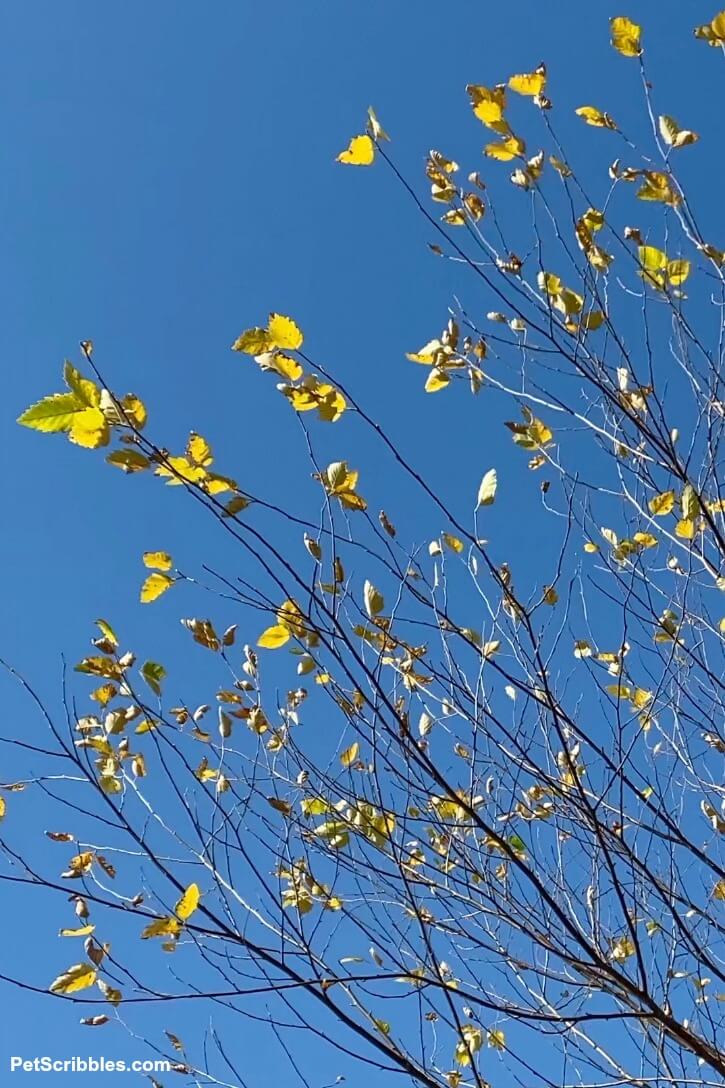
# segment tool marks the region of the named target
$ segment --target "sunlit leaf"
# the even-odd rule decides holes
[[[269,627],[261,634],[257,642],[258,646],[269,649],[275,649],[279,648],[288,642],[290,638],[290,630],[286,627],[278,624]]]
[[[147,577],[142,586],[140,594],[141,603],[150,603],[156,600],[174,584],[174,579],[166,574],[156,572]]]
[[[173,566],[173,559],[169,553],[161,551],[143,552],[143,561],[145,566],[153,570],[164,571],[170,570]]]
[[[174,913],[179,920],[186,921],[195,912],[198,907],[200,899],[200,891],[197,883],[192,883],[186,889],[174,908]]]
[[[518,94],[526,96],[535,97],[541,94],[546,84],[546,71],[540,69],[535,72],[527,74],[519,74],[511,76],[508,81],[508,87]]]
[[[653,497],[648,503],[649,511],[655,516],[664,516],[672,512],[674,508],[676,499],[674,490],[669,490]]]
[[[369,166],[374,162],[375,154],[375,144],[372,138],[368,134],[354,136],[350,141],[348,147],[337,156],[336,161],[343,164],[358,166]]]
[[[587,124],[596,127],[605,128],[613,130],[617,129],[616,123],[610,115],[592,106],[583,106],[576,109],[576,114],[584,119]]]
[[[641,27],[625,16],[620,16],[610,19],[610,27],[613,47],[622,55],[628,57],[635,57],[640,55],[642,51],[641,44]]]
[[[490,469],[484,474],[479,487],[477,498],[477,507],[490,505],[494,503],[497,489],[497,473],[496,469]]]
[[[658,124],[661,135],[665,143],[669,146],[676,149],[695,143],[699,138],[695,132],[685,129],[681,129],[675,120],[671,116],[665,115],[661,115],[658,120]]]
[[[97,974],[96,968],[92,965],[87,963],[80,963],[70,967],[52,982],[49,988],[50,993],[65,994],[71,994],[88,988],[94,984]]]

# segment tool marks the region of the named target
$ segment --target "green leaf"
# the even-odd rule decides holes
[[[142,471],[150,467],[150,462],[148,458],[137,450],[131,449],[118,449],[108,454],[106,459],[109,464],[119,467],[125,472],[130,474],[135,472]]]
[[[161,664],[151,661],[146,661],[141,668],[141,674],[151,689],[157,696],[161,696],[161,681],[166,677],[166,670]]]
[[[67,359],[64,365],[64,379],[71,392],[85,405],[89,407],[100,407],[101,394],[97,385],[92,381],[83,377],[80,373]]]
[[[17,420],[19,424],[43,433],[57,433],[70,431],[74,424],[76,415],[86,410],[88,406],[73,392],[50,395],[28,408]]]

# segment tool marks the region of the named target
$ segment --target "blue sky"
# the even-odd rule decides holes
[[[5,0],[0,38],[0,93],[3,142],[2,337],[5,383],[0,412],[5,469],[5,525],[0,541],[1,651],[50,701],[59,699],[61,653],[74,661],[85,651],[93,618],[106,615],[140,653],[179,643],[176,603],[143,610],[137,602],[142,550],[167,547],[183,566],[224,555],[176,494],[113,473],[98,455],[22,430],[13,421],[26,405],[60,386],[62,360],[78,358],[77,341],[92,337],[99,363],[117,391],[135,390],[149,405],[155,438],[179,447],[192,427],[211,439],[220,470],[294,505],[300,497],[290,469],[301,451],[299,431],[279,409],[273,385],[228,346],[243,328],[263,321],[270,308],[294,315],[306,332],[310,349],[367,400],[441,487],[457,459],[474,457],[470,476],[452,486],[455,499],[470,495],[483,463],[494,464],[510,438],[479,423],[462,431],[442,459],[433,439],[441,419],[454,424],[458,405],[423,395],[421,375],[403,357],[441,329],[457,280],[424,246],[434,239],[383,169],[344,170],[333,161],[373,104],[394,140],[396,162],[423,187],[423,156],[433,146],[477,169],[486,133],[471,116],[464,90],[466,82],[492,83],[547,60],[559,128],[586,148],[609,136],[581,128],[569,108],[588,101],[627,117],[637,75],[608,45],[609,3],[460,3],[449,10],[425,0],[414,5],[377,0],[362,3],[129,0],[122,4]],[[691,27],[712,17],[712,4],[632,0],[621,9],[645,25],[649,65],[658,73],[663,110],[696,127],[703,138],[687,165],[704,218],[715,209],[714,187],[698,183],[695,170],[718,135],[715,52],[692,40]],[[77,1027],[78,1012],[12,991],[5,995],[3,1052],[128,1053],[130,1044]],[[11,906],[32,920],[32,940],[23,930],[23,960],[36,984],[48,983],[66,952],[55,938],[59,911],[47,901]],[[4,713],[20,734],[37,727],[26,702],[3,680]],[[362,1085],[365,1073],[321,1051],[319,1088],[344,1072],[349,1085]],[[250,1052],[250,1084],[267,1074],[263,1055]],[[199,1021],[183,1011],[175,1021],[180,1035]],[[678,76],[668,94],[666,73],[676,55]],[[413,523],[414,512],[403,497],[401,517]]]

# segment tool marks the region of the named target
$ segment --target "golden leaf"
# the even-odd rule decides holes
[[[576,114],[584,119],[587,124],[596,127],[606,128],[612,130],[616,130],[617,126],[614,120],[609,114],[591,106],[583,106],[576,109]]]
[[[450,377],[447,372],[439,368],[434,367],[428,376],[424,388],[427,393],[435,393],[445,388],[450,382]]]
[[[354,763],[358,756],[359,748],[359,742],[355,742],[340,754],[340,762],[343,767],[348,768]]]
[[[200,891],[196,883],[192,883],[187,887],[182,896],[177,903],[174,910],[176,917],[184,921],[188,919],[197,909],[200,901]]]
[[[674,508],[676,499],[674,490],[669,490],[653,497],[648,503],[648,507],[653,516],[664,516],[672,512]]]
[[[355,136],[351,139],[347,149],[343,151],[336,157],[336,161],[343,164],[358,166],[369,166],[374,162],[375,154],[375,144],[372,138],[368,134]]]
[[[173,585],[174,579],[163,573],[153,573],[146,578],[141,588],[140,595],[140,603],[151,603],[157,599]]]
[[[274,347],[286,350],[297,350],[302,346],[304,338],[303,334],[295,322],[289,317],[276,313],[270,313],[268,325],[268,336]]]
[[[546,71],[536,70],[538,71],[528,74],[519,74],[511,76],[508,82],[508,87],[513,91],[521,95],[535,97],[543,92],[546,82]]]
[[[141,934],[141,939],[147,939],[160,936],[178,937],[182,927],[178,918],[171,916],[167,916],[156,919],[147,926]]]
[[[285,644],[290,639],[290,633],[287,627],[278,624],[269,627],[261,634],[256,644],[263,648],[274,649],[279,648]]]
[[[636,57],[642,53],[641,42],[641,27],[625,16],[621,16],[610,19],[610,27],[613,47],[622,55],[628,57]]]
[[[503,140],[487,144],[484,149],[486,156],[502,162],[507,162],[517,157],[522,157],[525,153],[525,142],[514,134]]]
[[[162,551],[156,551],[154,552],[147,552],[143,553],[143,561],[145,566],[153,570],[166,571],[170,570],[174,564],[170,554]]]
[[[49,988],[50,993],[67,994],[74,993],[92,986],[96,979],[97,971],[93,965],[86,963],[80,963],[70,967],[53,981]]]
[[[664,142],[669,146],[676,149],[692,144],[699,139],[698,135],[692,131],[680,128],[676,121],[671,116],[665,115],[661,115],[658,120],[659,129]]]

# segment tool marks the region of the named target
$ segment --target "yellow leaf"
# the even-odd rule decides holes
[[[691,264],[689,260],[683,259],[674,259],[667,262],[665,273],[667,279],[670,284],[674,286],[679,286],[686,281],[689,276],[691,268]]]
[[[500,1051],[505,1050],[505,1034],[503,1030],[499,1029],[488,1031],[488,1045],[493,1048]]]
[[[710,46],[718,47],[725,43],[725,11],[722,11],[713,18],[710,23],[696,28],[694,32],[695,37],[706,40]]]
[[[67,386],[78,398],[84,405],[98,407],[101,400],[101,391],[94,381],[84,378],[81,373],[67,360],[64,365],[63,375]]]
[[[366,610],[370,618],[373,618],[383,610],[384,606],[384,600],[383,596],[370,581],[366,581],[364,585],[363,597]]]
[[[59,936],[64,937],[84,937],[90,935],[95,929],[95,925],[89,924],[76,929],[61,929],[59,932]]]
[[[490,469],[484,474],[479,487],[477,498],[477,507],[491,505],[495,499],[497,488],[497,474],[496,469]]]
[[[636,953],[636,946],[630,937],[623,936],[612,941],[610,956],[611,959],[618,962],[623,962]]]
[[[466,224],[466,217],[463,211],[458,208],[453,208],[448,211],[441,217],[441,221],[449,225],[462,226]]]
[[[340,762],[343,767],[348,768],[354,763],[357,758],[359,750],[359,742],[355,742],[340,755]]]
[[[121,1003],[123,999],[122,994],[120,990],[111,986],[102,979],[97,980],[98,987],[108,1002],[115,1006]]]
[[[721,40],[725,40],[725,10],[724,10],[714,16],[710,24],[710,26],[714,34]]]
[[[459,554],[463,552],[464,548],[463,542],[458,538],[452,534],[445,532],[442,535],[443,542],[453,551]]]
[[[49,989],[50,993],[69,994],[88,988],[93,985],[96,979],[97,972],[95,967],[87,963],[82,963],[71,966],[51,983]]]
[[[200,891],[196,883],[193,883],[187,887],[182,896],[177,903],[174,910],[176,917],[184,921],[188,919],[196,910],[199,904],[200,898]]]
[[[617,126],[613,119],[609,114],[591,106],[582,106],[575,110],[576,114],[584,119],[587,124],[592,126],[616,130]]]
[[[212,464],[213,460],[211,448],[205,439],[200,435],[192,431],[187,442],[186,453],[189,459],[195,464],[200,466],[207,467]]]
[[[604,312],[593,310],[582,316],[580,323],[580,327],[584,328],[588,331],[595,331],[603,325],[605,318]]]
[[[128,394],[121,399],[120,405],[128,423],[138,429],[142,431],[147,420],[147,411],[145,405],[138,397],[133,394]]]
[[[110,439],[110,430],[104,414],[98,407],[89,407],[74,415],[72,425],[69,432],[70,441],[83,447],[92,449],[107,445]]]
[[[358,166],[368,166],[373,163],[375,156],[375,143],[368,134],[355,136],[351,139],[348,148],[340,153],[335,160],[339,163]]]
[[[444,370],[434,367],[428,376],[424,388],[427,393],[434,393],[443,389],[450,383],[450,376]]]
[[[584,551],[590,554],[599,553],[600,549],[599,545],[594,542],[590,541],[586,541],[584,545]]]
[[[479,85],[468,85],[466,89],[471,99],[474,115],[485,125],[495,131],[504,134],[508,132],[508,126],[504,118],[505,100],[505,87],[499,86],[492,89]]]
[[[481,1029],[472,1024],[464,1024],[461,1029],[461,1033],[462,1039],[456,1044],[454,1055],[455,1061],[462,1066],[467,1066],[471,1064],[471,1055],[480,1050],[483,1043],[483,1034]]]
[[[141,939],[147,939],[160,936],[178,937],[182,927],[180,922],[176,917],[170,916],[166,916],[155,920],[148,925],[141,934]]]
[[[258,356],[274,349],[266,329],[255,327],[243,332],[232,345],[232,350]]]
[[[601,230],[604,224],[604,215],[599,209],[589,208],[583,215],[580,220],[589,232],[595,232]]]
[[[303,368],[296,360],[289,356],[279,352],[275,352],[271,358],[271,366],[282,376],[291,381],[297,381],[303,374]]]
[[[204,468],[191,462],[186,456],[168,456],[156,470],[156,475],[167,479],[168,486],[182,486],[185,480],[190,483],[199,483],[205,480],[208,474]]]
[[[512,135],[504,140],[487,144],[483,152],[489,157],[502,162],[506,162],[510,161],[516,157],[522,157],[525,153],[525,142],[518,137]]]
[[[163,573],[153,573],[146,578],[141,588],[140,597],[141,603],[151,603],[160,597],[173,584],[174,579]]]
[[[507,84],[511,90],[521,95],[534,97],[541,94],[546,84],[546,75],[545,71],[538,71],[528,74],[519,74],[511,76]]]
[[[662,202],[669,206],[676,207],[681,201],[680,194],[672,188],[669,175],[662,172],[646,170],[642,172],[643,180],[642,185],[635,195],[643,201],[653,201]]]
[[[95,621],[105,639],[116,647],[118,644],[118,639],[115,633],[109,623],[103,619],[100,618]]]
[[[667,145],[675,149],[692,144],[699,139],[698,135],[694,132],[689,130],[681,129],[675,119],[667,115],[661,115],[658,120],[659,128],[662,138]]]
[[[273,649],[279,648],[285,644],[290,638],[290,630],[285,626],[279,624],[271,626],[264,631],[260,636],[257,643],[258,647]]]
[[[675,533],[678,538],[689,540],[694,539],[696,525],[694,520],[690,518],[682,518],[677,523],[675,527]]]
[[[304,337],[296,323],[289,317],[276,313],[271,313],[269,318],[268,327],[269,338],[274,347],[286,350],[297,350],[302,346]]]
[[[652,699],[652,692],[639,688],[637,688],[631,693],[630,700],[633,706],[638,709],[642,709],[650,703]]]
[[[610,19],[610,25],[613,47],[622,55],[628,57],[638,56],[642,53],[641,42],[641,27],[626,17],[622,16]]]
[[[645,271],[650,272],[655,272],[664,270],[667,266],[668,258],[664,252],[652,246],[640,245],[638,248],[638,258]]]
[[[430,341],[425,345],[416,353],[406,353],[406,358],[411,361],[425,365],[433,365],[438,355],[444,354],[444,349],[440,340],[436,339]]]
[[[153,570],[166,571],[170,570],[174,564],[170,554],[162,551],[156,551],[154,552],[145,552],[142,557],[145,566]]]
[[[674,490],[670,490],[653,497],[648,503],[648,507],[653,516],[664,516],[672,512],[674,508],[676,499]]]

